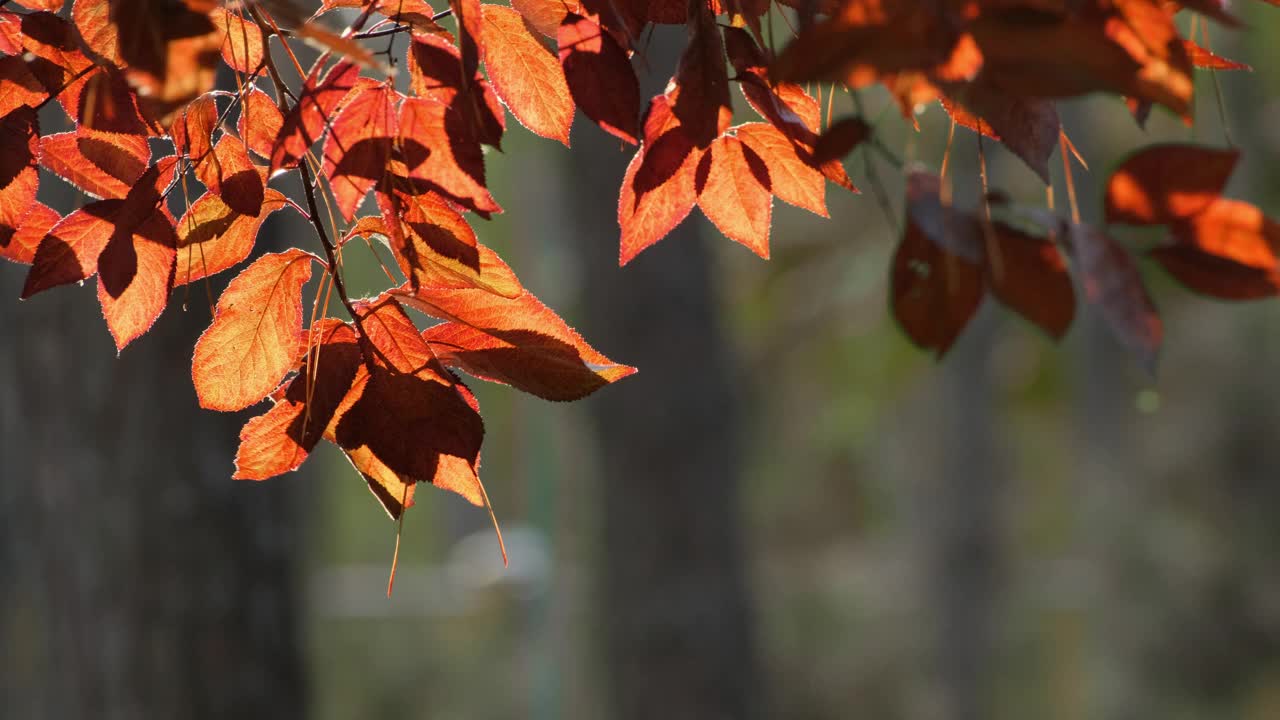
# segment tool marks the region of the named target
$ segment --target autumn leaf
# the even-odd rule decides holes
[[[292,249],[285,252],[262,256],[232,280],[218,301],[212,323],[197,342],[193,359],[193,379],[200,405],[205,408],[226,411],[240,410],[261,400],[273,390],[292,366],[304,337],[302,326],[301,289],[311,274],[311,262],[319,259],[304,251]]]
[[[523,125],[538,135],[559,141],[568,146],[574,110],[574,105],[564,73],[556,59],[527,29],[519,13],[508,7],[482,4],[484,34],[484,60],[494,89],[501,100]]]
[[[93,276],[97,272],[98,258],[116,230],[115,219],[123,204],[123,200],[102,200],[90,203],[68,215],[55,225],[40,242],[25,282],[21,296],[24,300],[37,293],[55,286],[77,282]]]
[[[0,243],[5,245],[35,201],[39,181],[37,167],[40,157],[39,128],[36,110],[26,105],[19,105],[0,119]]]
[[[658,242],[687,216],[696,202],[695,173],[700,153],[695,153],[692,141],[685,137],[677,119],[671,111],[669,99],[665,94],[652,99],[645,125],[645,142],[629,163],[625,173],[619,198],[618,220],[621,231],[619,265],[625,265],[640,252]],[[649,170],[654,166],[671,168],[668,173]]]
[[[561,25],[569,14],[583,15],[583,9],[581,3],[577,0],[512,0],[511,5],[524,19],[529,25],[544,35],[551,38],[556,38]]]
[[[1030,98],[1006,92],[985,82],[944,85],[943,104],[951,118],[958,124],[1002,143],[1009,150],[1025,162],[1047,185],[1050,181],[1048,161],[1059,141],[1061,125],[1054,102],[1039,98]]]
[[[398,134],[397,119],[397,94],[393,88],[382,84],[353,92],[333,122],[324,145],[324,175],[329,178],[336,204],[343,217],[350,222],[362,200],[384,174],[391,155],[393,140]]]
[[[340,404],[350,389],[363,358],[353,326],[344,323],[323,327],[315,339],[316,350],[309,350],[306,360],[269,411],[248,421],[241,432],[234,479],[263,480],[297,469],[322,437],[335,416]]]
[[[285,115],[271,154],[270,171],[293,167],[308,150],[320,137],[335,110],[353,88],[359,75],[359,67],[353,62],[342,62],[335,64],[321,81],[320,74],[325,64],[319,60],[308,74],[297,102]]]
[[[229,134],[224,134],[203,161],[196,165],[195,174],[210,192],[220,196],[227,205],[238,213],[255,217],[260,213],[264,197],[264,183],[261,175],[253,164],[241,139]]]
[[[21,106],[36,107],[46,99],[49,93],[28,68],[28,63],[20,56],[11,55],[0,57],[0,118]]]
[[[732,112],[725,61],[725,48],[714,17],[705,5],[698,3],[698,10],[692,13],[689,22],[689,43],[680,60],[674,79],[674,85],[683,90],[672,97],[672,111],[682,126],[687,137],[699,148],[705,148],[728,128],[732,117]]]
[[[635,73],[623,48],[593,19],[570,12],[558,29],[559,57],[573,100],[589,118],[606,131],[631,144],[639,144],[640,89]]]
[[[279,107],[262,91],[254,87],[244,94],[238,121],[238,131],[247,148],[262,158],[270,159],[275,142],[283,125],[284,119]]]
[[[410,187],[425,183],[425,190],[433,191],[463,207],[485,215],[502,211],[486,187],[484,156],[478,141],[460,132],[465,122],[460,110],[432,98],[407,98],[402,102],[399,118],[400,141],[398,150],[400,159],[407,168],[409,182],[402,183],[404,191],[411,192]]]
[[[286,205],[287,199],[276,190],[267,187],[260,210],[256,216],[246,215],[231,208],[218,194],[206,193],[196,200],[176,223],[177,241],[177,255],[174,285],[179,286],[202,279],[237,265],[250,255],[260,228],[268,215]]]
[[[1267,217],[1255,205],[1235,200],[1217,199],[1199,213],[1171,225],[1170,243],[1151,249],[1148,254],[1180,282],[1192,290],[1220,299],[1239,300],[1256,299],[1280,294],[1280,224]]]
[[[1066,246],[1073,260],[1087,300],[1096,307],[1113,333],[1139,360],[1149,373],[1154,375],[1163,334],[1162,323],[1131,255],[1102,231],[1087,224],[1065,224]]]
[[[505,112],[490,83],[477,70],[467,79],[463,74],[461,53],[449,40],[438,35],[415,36],[407,53],[407,65],[411,92],[418,98],[437,100],[452,111],[450,137],[452,143],[483,143],[498,148],[505,128]]]
[[[1070,327],[1075,313],[1075,295],[1065,261],[1054,242],[1032,235],[1007,224],[997,221],[991,224],[985,271],[993,295],[1002,303],[1038,326],[1054,339],[1061,339]]]
[[[71,132],[47,135],[40,139],[41,165],[87,194],[99,198],[123,198],[146,171],[151,154],[146,138],[135,135],[122,135],[81,128]]]
[[[749,147],[733,136],[724,136],[714,141],[701,158],[695,172],[695,190],[698,196],[698,204],[702,211],[725,236],[743,245],[764,259],[769,257],[769,236],[772,203],[770,174],[764,160]]]
[[[949,253],[928,237],[918,224],[909,218],[904,236],[893,257],[890,278],[890,301],[894,316],[908,337],[921,348],[935,352],[939,358],[945,355],[976,312],[984,295],[982,266],[967,258]]]
[[[780,131],[767,123],[750,123],[734,128],[736,135],[745,145],[753,150],[765,163],[771,183],[770,190],[778,199],[824,217],[828,217],[825,196],[826,181],[821,172],[797,156],[793,143]]]
[[[256,23],[247,21],[238,11],[215,7],[209,15],[211,23],[222,32],[221,55],[225,63],[234,70],[240,73],[252,73],[258,70],[264,61],[265,44],[261,30]]]
[[[21,220],[16,229],[0,226],[0,258],[22,264],[32,264],[40,242],[62,218],[58,213],[44,204],[37,202],[30,207]]]
[[[147,331],[164,309],[173,284],[176,238],[171,218],[162,212],[154,211],[140,222],[126,230],[118,226],[98,257],[98,296],[105,320],[119,351]]]
[[[1111,175],[1107,183],[1105,199],[1106,222],[1139,225],[1164,224],[1189,218],[1202,211],[1218,198],[1231,175],[1239,158],[1239,151],[1232,149],[1219,149],[1187,144],[1154,144],[1146,147],[1128,156]]]

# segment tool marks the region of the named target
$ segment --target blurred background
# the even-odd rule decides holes
[[[190,351],[210,312],[203,291],[176,298],[154,330],[115,359],[89,283],[16,303],[24,269],[0,265],[0,272],[0,490],[0,717],[13,718],[892,718],[915,720],[1280,718],[1280,310],[1274,302],[1231,304],[1197,297],[1144,264],[1167,334],[1158,377],[1148,378],[1086,307],[1061,345],[989,301],[942,363],[910,346],[886,309],[887,269],[902,211],[902,170],[863,149],[846,159],[861,196],[829,191],[830,221],[775,203],[771,262],[724,239],[698,214],[623,270],[617,267],[616,192],[630,152],[585,121],[574,127],[572,150],[528,135],[511,117],[503,153],[488,156],[491,189],[508,212],[475,227],[537,294],[606,354],[641,371],[579,404],[554,404],[474,380],[487,428],[482,476],[504,529],[511,565],[504,569],[486,513],[451,495],[424,489],[404,524],[395,595],[384,596],[396,529],[340,454],[325,444],[298,473],[261,484],[230,481],[239,425],[248,417],[199,411],[189,377]],[[1254,73],[1197,73],[1197,127],[1156,110],[1144,133],[1115,97],[1062,102],[1064,125],[1092,168],[1074,170],[1085,220],[1098,220],[1101,182],[1123,154],[1145,142],[1173,140],[1240,145],[1244,156],[1227,193],[1280,216],[1280,11],[1253,1],[1235,8],[1250,30],[1211,29],[1215,52],[1254,66]],[[885,145],[936,169],[949,125],[940,107],[924,108],[917,135],[875,91],[865,101]],[[993,185],[1026,202],[1043,203],[1043,185],[1011,155],[986,143]],[[959,203],[977,197],[977,139],[958,129],[952,159]],[[645,59],[650,95],[672,74],[681,33],[658,33]],[[355,293],[381,290],[368,253],[348,252],[349,280]],[[266,223],[279,247],[307,230],[282,212]]]

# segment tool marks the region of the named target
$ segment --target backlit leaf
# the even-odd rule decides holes
[[[0,227],[0,258],[23,264],[31,264],[41,241],[62,218],[58,213],[44,204],[36,202],[24,216],[16,229]]]
[[[210,276],[234,266],[247,258],[252,250],[258,233],[267,216],[286,205],[285,196],[273,189],[267,187],[259,215],[253,216],[242,214],[229,207],[221,197],[208,192],[194,202],[176,224],[177,240],[177,258],[174,285],[179,286]]]
[[[255,87],[245,93],[238,121],[238,132],[247,147],[260,157],[269,159],[284,122],[283,116],[276,104],[262,91]]]
[[[286,252],[262,256],[232,280],[218,301],[213,321],[196,345],[193,360],[193,379],[200,405],[208,409],[231,411],[242,409],[263,399],[274,389],[292,366],[305,336],[302,329],[302,286],[310,277],[314,255],[292,248]]]
[[[258,216],[264,199],[264,183],[261,175],[252,163],[242,139],[229,134],[224,134],[204,161],[197,164],[195,170],[196,177],[208,188],[209,192],[219,195],[230,208],[243,215]]]
[[[41,138],[41,165],[88,194],[100,198],[123,198],[145,172],[150,158],[150,151],[146,138],[135,135],[123,135],[83,129],[75,131],[48,135]]]
[[[171,219],[163,212],[152,212],[149,216],[128,230],[117,228],[98,258],[98,296],[107,325],[119,350],[147,331],[164,309],[173,282],[176,238]]]
[[[483,4],[485,64],[497,95],[523,125],[536,134],[568,144],[574,111],[574,106],[564,73],[556,59],[527,29],[519,13],[507,7]]]
[[[764,160],[771,182],[771,192],[781,200],[824,217],[828,216],[825,200],[825,180],[822,174],[811,165],[800,158],[795,147],[789,139],[773,126],[763,123],[751,123],[736,127],[737,138]]]
[[[639,133],[640,91],[636,76],[624,49],[594,20],[570,12],[558,30],[559,57],[573,99],[586,115],[604,130],[632,144],[637,144]]]
[[[26,105],[19,105],[0,119],[0,244],[6,244],[36,200],[39,180],[37,166],[40,157],[39,130],[36,110]]]
[[[725,236],[743,245],[763,258],[769,258],[769,236],[772,203],[770,174],[764,160],[736,137],[724,136],[714,141],[702,157],[696,170],[695,183],[699,207]]]
[[[1203,210],[1219,197],[1234,169],[1239,157],[1239,151],[1186,144],[1159,144],[1148,146],[1128,156],[1108,179],[1105,198],[1105,215],[1107,223],[1122,223],[1138,225],[1162,224],[1188,218]]]
[[[1193,290],[1218,298],[1236,300],[1255,299],[1280,294],[1280,224],[1267,217],[1254,205],[1236,200],[1218,199],[1198,214],[1171,226],[1171,243],[1151,250],[1148,254],[1182,283]]]
[[[346,220],[354,218],[357,208],[372,187],[385,173],[391,155],[393,140],[398,133],[397,125],[396,92],[387,85],[379,85],[361,90],[357,90],[334,119],[324,147],[324,175],[328,177],[338,209]]]

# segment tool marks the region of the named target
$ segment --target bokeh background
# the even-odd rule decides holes
[[[176,298],[154,331],[115,359],[89,283],[17,303],[23,268],[0,266],[0,432],[0,713],[4,718],[803,718],[1128,720],[1134,718],[1280,719],[1280,315],[1275,302],[1225,303],[1197,297],[1143,264],[1167,330],[1158,376],[1148,377],[1086,307],[1060,345],[989,300],[943,363],[911,347],[886,309],[887,268],[902,210],[902,168],[862,148],[846,160],[862,196],[829,191],[830,221],[775,203],[771,262],[725,240],[698,214],[624,270],[616,267],[616,193],[629,153],[588,123],[575,125],[572,151],[528,134],[511,118],[503,152],[488,155],[491,188],[508,212],[476,227],[533,289],[603,352],[641,372],[579,404],[553,404],[474,381],[487,426],[482,476],[504,529],[511,565],[503,569],[487,515],[453,496],[425,490],[404,523],[395,595],[384,596],[396,530],[341,455],[326,445],[297,474],[256,485],[229,480],[241,416],[198,411],[188,375],[191,346],[210,316],[203,289]],[[1101,180],[1130,148],[1160,139],[1238,145],[1244,154],[1228,192],[1280,216],[1280,9],[1240,0],[1247,31],[1210,27],[1214,51],[1254,66],[1254,73],[1198,73],[1195,128],[1157,110],[1143,132],[1116,97],[1062,102],[1065,126],[1091,167],[1074,170],[1085,219],[1098,219]],[[922,109],[918,134],[874,91],[863,102],[887,148],[936,169],[949,123],[939,106]],[[993,185],[1026,202],[1043,202],[1044,186],[1012,156],[986,143]],[[678,30],[655,34],[642,61],[651,94],[669,78],[681,38]],[[976,137],[958,129],[952,159],[959,203],[978,196]],[[346,253],[354,292],[379,291],[376,263],[359,249]],[[266,224],[278,246],[307,236],[299,219],[279,213]],[[1054,184],[1065,207],[1061,161],[1054,159]],[[51,179],[48,201],[71,202]]]

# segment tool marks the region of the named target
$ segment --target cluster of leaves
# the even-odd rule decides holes
[[[1229,27],[1239,23],[1215,0],[777,0],[552,0],[512,0],[511,6],[458,0],[433,8],[423,0],[328,0],[310,17],[290,0],[226,3],[198,0],[13,0],[22,8],[0,10],[0,256],[30,266],[22,296],[98,276],[98,295],[109,330],[121,349],[150,329],[176,288],[236,267],[250,258],[265,217],[286,208],[310,221],[319,255],[301,247],[259,256],[229,283],[193,356],[193,379],[202,407],[233,412],[269,399],[272,407],[243,428],[234,477],[263,480],[297,468],[322,437],[340,447],[393,518],[412,503],[415,483],[428,482],[487,505],[477,473],[483,427],[476,402],[457,371],[554,400],[574,400],[635,371],[598,353],[523,287],[511,269],[476,237],[470,218],[502,212],[485,181],[485,146],[500,150],[508,111],[533,133],[567,144],[576,110],[634,150],[617,203],[622,265],[661,239],[697,207],[728,237],[767,258],[773,197],[826,217],[826,182],[857,192],[840,159],[861,144],[884,149],[863,117],[825,118],[811,88],[886,86],[909,122],[920,105],[940,100],[956,123],[1008,148],[1048,183],[1050,155],[1070,148],[1053,101],[1096,91],[1124,96],[1140,123],[1154,104],[1190,119],[1193,68],[1241,69],[1180,33],[1174,16],[1185,8]],[[952,207],[944,161],[941,175],[914,169],[907,174],[907,223],[891,271],[894,313],[914,341],[941,354],[952,344],[988,291],[1057,338],[1071,323],[1076,301],[1069,266],[1124,339],[1152,361],[1161,335],[1158,318],[1129,253],[1101,230],[986,193],[980,211]],[[1170,145],[1141,151],[1111,177],[1107,222],[1168,225],[1171,239],[1149,254],[1190,286],[1226,298],[1276,294],[1275,225],[1250,205],[1218,197],[1236,158],[1234,152]],[[685,25],[689,42],[665,92],[644,100],[634,67],[651,25]],[[341,255],[352,239],[391,249],[387,292],[365,300],[347,296]],[[59,176],[90,199],[65,216],[36,200],[40,182]],[[390,70],[369,47],[407,36],[406,82],[397,87]],[[793,41],[775,54],[771,18],[781,13],[799,22]],[[70,131],[41,132],[54,101],[70,120]],[[733,85],[758,120],[734,125]],[[317,266],[323,274],[306,322],[303,292]],[[294,52],[303,42],[323,51],[308,70]],[[333,293],[349,317],[325,317]],[[351,21],[340,32],[329,27],[340,8]],[[301,185],[298,198],[281,192],[284,181]],[[291,88],[276,61],[300,78]],[[219,71],[235,83],[218,90]]]

